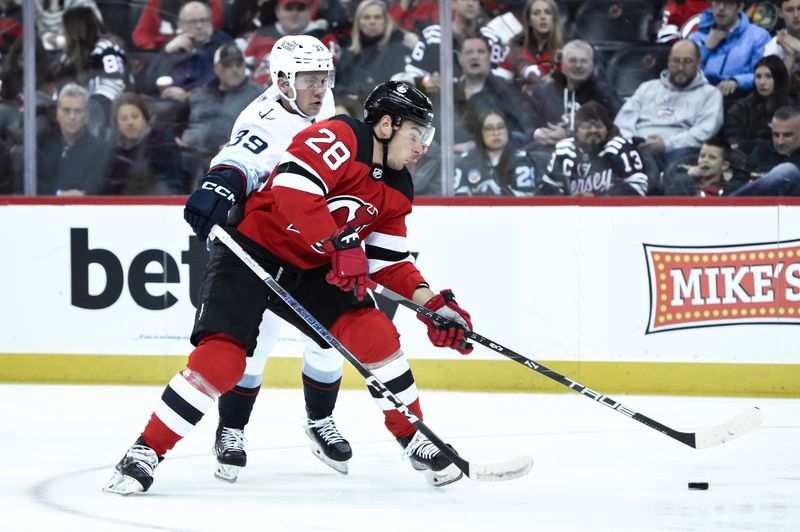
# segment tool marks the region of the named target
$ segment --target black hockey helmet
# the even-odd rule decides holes
[[[383,115],[390,115],[394,126],[399,126],[403,120],[410,120],[427,128],[432,126],[434,117],[432,102],[425,94],[410,84],[400,81],[386,81],[375,87],[364,103],[364,121],[369,124],[376,124]]]

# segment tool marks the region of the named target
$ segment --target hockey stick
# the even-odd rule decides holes
[[[697,432],[682,432],[671,428],[635,411],[615,400],[566,377],[473,331],[466,331],[464,338],[472,340],[569,388],[693,448],[704,449],[724,443],[740,436],[759,426],[763,420],[763,414],[759,408],[753,407],[747,409],[722,424]],[[382,286],[382,291],[377,293],[410,309],[444,327],[460,326],[446,318]],[[372,281],[370,288],[374,290],[379,286]]]
[[[473,464],[465,460],[449,447],[368,369],[296,300],[267,272],[220,226],[216,225],[210,230],[210,237],[218,239],[274,291],[294,312],[335,349],[364,377],[368,385],[381,394],[399,412],[422,433],[469,478],[482,481],[510,480],[521,477],[529,473],[533,464],[532,458],[525,456],[496,464],[483,465]]]

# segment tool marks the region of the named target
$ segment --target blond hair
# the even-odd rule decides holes
[[[395,30],[395,24],[388,12],[387,4],[382,0],[363,0],[357,7],[353,18],[354,22],[353,24],[352,41],[349,50],[355,54],[361,53],[363,49],[360,31],[358,24],[359,19],[363,14],[367,7],[374,5],[378,5],[381,9],[385,22],[384,34],[378,43],[379,48],[385,46],[391,38],[392,34]]]

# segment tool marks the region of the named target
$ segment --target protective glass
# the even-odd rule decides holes
[[[316,76],[304,73],[295,75],[295,88],[299,90],[309,90],[318,88],[331,89],[335,86],[335,70],[329,70],[326,78],[320,78]]]

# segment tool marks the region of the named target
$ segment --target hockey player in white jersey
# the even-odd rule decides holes
[[[230,203],[231,192],[245,190],[245,198],[270,174],[296,133],[318,120],[327,119],[335,113],[332,91],[335,71],[331,54],[319,40],[307,35],[284,37],[277,41],[270,56],[270,66],[273,84],[240,114],[233,127],[230,141],[210,163],[210,168],[197,191],[192,194],[186,204],[185,217],[199,238],[204,240],[215,223],[233,222],[243,205]],[[350,446],[335,426],[332,415],[342,376],[343,359],[334,349],[323,349],[308,340],[304,351],[302,376],[307,415],[306,432],[311,441],[312,452],[325,463],[345,475],[348,471],[347,462],[352,454]],[[218,463],[215,474],[218,479],[235,482],[240,469],[246,465],[244,428],[248,421],[261,385],[265,362],[278,337],[281,320],[268,310],[262,318],[257,350],[248,358],[244,376],[232,390],[220,396],[218,405],[220,418],[214,448]]]

